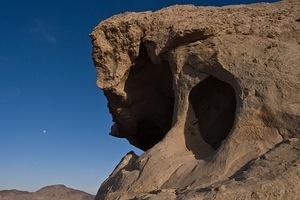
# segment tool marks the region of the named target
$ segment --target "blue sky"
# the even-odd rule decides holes
[[[0,7],[0,168],[0,190],[15,188],[25,190],[35,190],[45,185],[61,183],[93,193],[97,191],[100,184],[109,174],[124,154],[131,150],[142,153],[130,145],[123,139],[114,138],[108,135],[111,124],[111,118],[106,107],[107,102],[103,94],[95,85],[96,78],[91,56],[91,44],[88,36],[94,27],[102,20],[120,12],[131,11],[155,10],[173,4],[218,5],[258,2],[254,0],[175,1],[171,0],[163,1],[154,0],[150,1],[124,0],[99,1],[94,0],[62,1],[55,0],[49,1],[32,1],[0,0]]]

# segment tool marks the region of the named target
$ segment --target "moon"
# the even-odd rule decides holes
[[[41,131],[45,134],[47,133],[47,130],[46,131],[45,129]]]

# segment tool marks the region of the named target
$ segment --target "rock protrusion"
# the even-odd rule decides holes
[[[298,158],[298,151],[288,142],[293,138],[300,138],[300,84],[299,80],[300,74],[300,32],[298,19],[300,11],[300,1],[283,1],[271,4],[258,4],[220,7],[172,6],[155,12],[127,13],[115,16],[100,23],[91,34],[93,45],[93,57],[98,76],[97,85],[104,90],[114,122],[111,134],[117,137],[125,138],[133,145],[145,151],[141,156],[129,153],[121,162],[111,175],[101,186],[96,199],[211,199],[215,196],[224,195],[229,199],[242,195],[247,199],[279,199],[285,197],[292,199],[300,188],[294,180],[288,181],[281,176],[274,180],[278,188],[285,189],[289,183],[294,190],[278,194],[272,188],[269,193],[261,195],[268,190],[260,189],[260,182],[252,182],[250,177],[265,183],[271,188],[272,183],[268,180],[269,172],[276,174],[284,168],[276,167],[272,160],[259,161],[262,157],[271,155],[272,159],[276,159],[276,153],[284,162],[283,153],[292,155],[285,161],[292,167],[291,160]],[[299,165],[282,171],[297,180]],[[246,176],[236,175],[243,169]],[[260,167],[264,172],[260,175]]]

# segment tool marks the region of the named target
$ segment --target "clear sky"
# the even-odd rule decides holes
[[[173,4],[216,5],[257,2],[253,0],[222,0],[182,1],[168,0],[164,1],[154,0],[145,1],[137,0],[84,0],[67,0],[32,1],[0,0],[0,190],[14,188],[33,191],[45,185],[62,183],[95,194],[100,184],[109,174],[124,154],[131,150],[141,153],[142,152],[129,145],[127,141],[109,136],[111,118],[106,107],[106,100],[103,94],[95,85],[96,78],[91,56],[91,44],[88,36],[94,27],[102,20],[120,12],[131,11],[155,10]]]

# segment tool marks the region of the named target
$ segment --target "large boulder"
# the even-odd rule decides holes
[[[91,34],[93,49],[93,58],[97,71],[97,84],[104,92],[108,100],[108,106],[114,120],[111,135],[126,139],[133,145],[145,151],[140,157],[131,152],[127,154],[99,189],[96,200],[131,199],[142,200],[173,199],[296,199],[300,197],[300,47],[300,2],[291,0],[270,4],[266,3],[219,7],[173,6],[154,12],[126,13],[114,16],[100,23]]]

